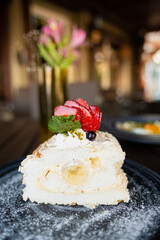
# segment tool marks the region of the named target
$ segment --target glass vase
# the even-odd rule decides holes
[[[66,100],[68,99],[67,88],[67,69],[61,69],[58,67],[53,68],[46,64],[43,65],[39,67],[38,68],[37,75],[38,79],[39,95],[39,99],[40,119],[40,143],[42,143],[53,135],[53,133],[48,130],[48,123],[54,113],[54,108],[58,105],[63,105]]]

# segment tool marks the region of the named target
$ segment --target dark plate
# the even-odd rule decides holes
[[[118,122],[122,123],[126,121],[145,122],[152,122],[157,120],[160,121],[160,115],[139,115],[141,116],[136,116],[120,117],[109,119],[102,124],[101,128],[104,130],[106,130],[111,133],[120,140],[128,141],[132,142],[136,142],[149,144],[153,144],[160,145],[160,135],[146,135],[134,133],[127,131],[118,129],[116,126]]]
[[[94,240],[101,239],[117,240],[154,239],[160,239],[160,177],[150,170],[141,165],[129,160],[125,160],[124,169],[128,176],[129,182],[128,188],[129,188],[131,199],[129,203],[121,203],[115,206],[99,206],[92,210],[82,206],[68,206],[30,203],[30,201],[24,202],[22,199],[22,189],[23,187],[21,182],[22,176],[16,171],[20,162],[11,165],[0,171],[0,239],[6,240],[13,239],[17,240],[21,239],[30,240],[69,239],[90,239]]]

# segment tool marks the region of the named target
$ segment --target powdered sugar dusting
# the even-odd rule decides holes
[[[159,229],[160,223],[160,187],[159,183],[146,176],[126,165],[125,171],[127,172],[129,180],[129,189],[131,197],[131,201],[128,203],[121,203],[115,206],[99,206],[92,210],[79,206],[65,206],[38,204],[29,202],[24,202],[22,199],[22,190],[21,175],[15,170],[1,178],[0,189],[0,239],[13,239],[38,240],[61,239],[65,240],[74,239],[110,239],[108,240],[117,239],[129,240],[136,239],[159,239],[160,235]]]

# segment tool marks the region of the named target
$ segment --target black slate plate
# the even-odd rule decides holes
[[[131,199],[129,203],[121,203],[115,206],[99,206],[92,210],[82,206],[68,206],[30,203],[30,201],[24,202],[22,199],[22,190],[23,186],[21,182],[22,175],[16,172],[20,162],[11,165],[0,171],[0,239],[7,240],[15,239],[32,240],[38,240],[61,239],[65,240],[74,239],[90,239],[95,240],[100,239],[119,240],[160,239],[160,177],[155,173],[141,165],[129,160],[125,160],[124,169],[128,176],[129,182],[128,188],[129,188]]]
[[[101,129],[106,131],[106,130],[111,133],[117,138],[120,140],[132,142],[134,142],[148,144],[160,145],[160,135],[146,135],[134,133],[127,131],[119,129],[116,126],[118,122],[122,123],[126,121],[145,122],[147,122],[160,121],[160,115],[141,115],[139,116],[118,117],[109,119],[102,123],[101,128]]]

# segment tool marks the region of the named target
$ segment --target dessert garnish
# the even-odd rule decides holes
[[[86,133],[86,138],[91,141],[93,141],[96,137],[96,133],[92,131],[90,131]]]
[[[69,131],[73,131],[73,130],[81,128],[81,125],[79,121],[78,120],[72,121],[76,118],[75,117],[74,115],[70,115],[68,116],[52,116],[52,118],[49,122],[48,127],[50,131],[57,133],[63,133]]]
[[[100,111],[99,107],[98,107],[94,105],[89,106],[89,104],[84,99],[80,98],[79,98],[75,100],[70,100],[66,101],[64,105],[60,105],[55,108],[54,111],[54,115],[50,121],[49,122],[48,128],[53,132],[63,133],[64,132],[80,128],[84,131],[88,133],[88,132],[93,132],[89,134],[88,134],[89,138],[93,140],[96,136],[95,132],[97,132],[98,131],[101,120],[102,114]],[[74,114],[74,119],[73,117]]]

